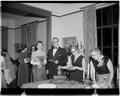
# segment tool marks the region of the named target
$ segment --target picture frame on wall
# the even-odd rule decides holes
[[[72,36],[74,37],[68,37],[62,38],[62,46],[66,49],[73,45],[75,45],[77,40],[76,36]]]

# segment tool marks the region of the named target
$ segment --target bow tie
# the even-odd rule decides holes
[[[54,49],[57,49],[57,47],[54,47]]]

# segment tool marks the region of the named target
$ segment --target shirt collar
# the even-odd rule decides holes
[[[58,47],[52,48],[54,49],[58,49],[60,47],[56,46]]]

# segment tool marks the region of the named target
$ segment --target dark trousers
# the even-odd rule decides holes
[[[48,75],[48,79],[53,79],[53,75]]]

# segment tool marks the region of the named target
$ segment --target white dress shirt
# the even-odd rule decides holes
[[[54,48],[53,51],[53,57],[57,51],[58,47],[56,48]]]

